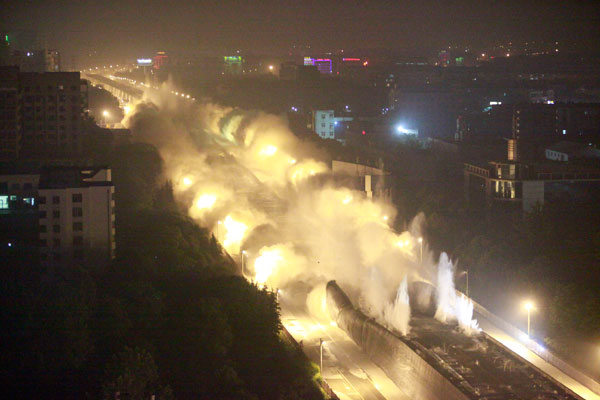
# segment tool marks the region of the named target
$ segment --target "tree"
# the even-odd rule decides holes
[[[121,397],[133,400],[148,400],[152,395],[161,394],[156,398],[163,399],[168,399],[172,398],[171,393],[169,388],[165,388],[158,385],[158,372],[157,367],[151,354],[143,348],[134,348],[126,347],[123,351],[113,357],[113,359],[108,365],[105,372],[106,376],[103,387],[104,399],[115,399],[115,393],[119,393]]]

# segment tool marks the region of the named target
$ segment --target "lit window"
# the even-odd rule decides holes
[[[7,209],[9,208],[8,201],[8,196],[4,195],[0,196],[0,209]]]

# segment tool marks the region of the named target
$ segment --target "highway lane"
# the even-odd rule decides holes
[[[600,395],[593,392],[588,388],[551,364],[547,362],[530,350],[522,343],[517,339],[512,337],[507,333],[482,316],[477,314],[477,318],[480,326],[486,333],[518,355],[529,362],[560,383],[571,390],[579,396],[587,400],[600,400]]]
[[[341,399],[364,400],[379,400],[392,399],[405,400],[409,399],[387,376],[379,367],[372,363],[369,359],[344,331],[333,324],[323,323],[316,320],[302,307],[297,306],[284,295],[280,295],[281,319],[283,324],[297,342],[301,343],[305,353],[317,366],[320,362],[320,354],[319,339],[323,338],[323,369],[322,376],[332,389]]]

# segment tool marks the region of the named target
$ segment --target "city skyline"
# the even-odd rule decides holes
[[[593,1],[543,1],[507,2],[462,0],[457,2],[394,2],[390,1],[364,2],[247,2],[179,1],[174,4],[156,1],[131,0],[124,2],[67,2],[47,0],[43,1],[3,2],[2,29],[6,31],[38,31],[42,36],[45,44],[66,54],[79,56],[93,52],[127,58],[134,54],[150,54],[159,49],[181,54],[190,53],[228,51],[239,49],[265,53],[285,53],[295,45],[311,45],[315,52],[346,49],[384,48],[416,55],[428,55],[447,46],[490,47],[499,43],[535,41],[562,42],[574,49],[597,51],[596,28],[600,23]]]

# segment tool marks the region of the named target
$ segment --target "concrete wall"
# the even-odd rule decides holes
[[[333,281],[327,284],[327,307],[332,317],[336,322],[362,349],[370,357],[373,362],[383,369],[390,379],[405,393],[412,399],[419,400],[467,400],[471,398],[463,393],[425,360],[426,354],[418,354],[419,349],[413,350],[398,337],[353,307],[351,302],[339,287]]]
[[[523,181],[522,185],[523,211],[530,211],[535,204],[539,202],[540,204],[544,203],[544,181]]]

